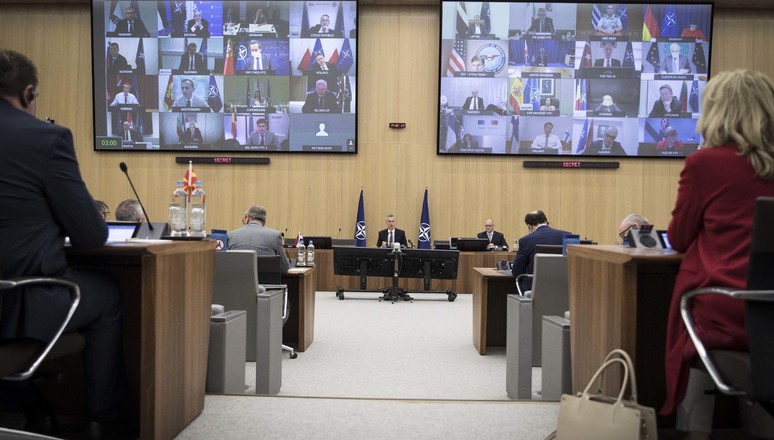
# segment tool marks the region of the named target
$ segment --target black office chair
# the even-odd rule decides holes
[[[728,395],[744,397],[750,401],[758,403],[774,417],[774,383],[771,379],[774,375],[774,347],[769,340],[774,332],[774,252],[774,231],[771,227],[774,222],[774,198],[761,198],[757,199],[756,204],[746,290],[735,290],[717,287],[699,289],[686,293],[681,300],[681,315],[700,358],[719,391]],[[745,300],[745,322],[749,343],[749,353],[726,350],[707,350],[697,335],[691,313],[692,302],[695,297],[704,294],[723,295]]]
[[[59,379],[56,375],[35,374],[44,361],[80,352],[85,348],[85,338],[77,332],[63,333],[78,306],[80,299],[80,291],[77,284],[63,279],[44,277],[29,277],[15,280],[0,280],[0,291],[4,296],[9,289],[24,288],[35,285],[56,285],[65,287],[71,298],[68,312],[49,342],[28,338],[10,338],[0,339],[0,385],[4,388],[14,388],[16,395],[24,395],[26,390],[31,398],[29,402],[19,402],[27,417],[26,429],[43,431],[47,434],[58,435],[58,428],[53,410],[36,387],[37,382],[47,379]],[[25,292],[22,294],[35,294]]]
[[[282,285],[281,274],[282,274],[281,263],[281,258],[285,258],[284,256],[274,255],[257,255],[257,264],[258,280],[260,284],[268,289],[274,285],[277,286]],[[289,317],[290,306],[288,298],[287,288],[284,288],[283,313],[283,327]],[[290,353],[289,357],[294,360],[298,355],[292,347],[283,344],[282,349]]]

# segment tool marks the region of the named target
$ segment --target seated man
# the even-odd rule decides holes
[[[265,118],[261,118],[256,121],[256,130],[249,135],[249,140],[248,144],[252,145],[276,147],[277,141],[276,135],[272,132],[268,130],[268,124]]]
[[[505,238],[503,233],[494,230],[494,224],[492,219],[487,219],[485,222],[485,231],[477,234],[477,238],[485,238],[489,240],[489,243],[487,247],[488,250],[496,250],[501,249],[507,252],[508,248],[507,241]]]
[[[132,142],[143,142],[143,137],[138,131],[134,129],[129,121],[125,121],[122,125],[123,130],[121,133],[122,139],[125,143]]]
[[[386,221],[387,229],[379,231],[376,246],[379,247],[385,247],[389,248],[392,247],[393,243],[399,243],[403,247],[407,246],[406,236],[404,231],[395,227],[396,221],[394,214],[388,214],[386,217]]]
[[[255,250],[258,255],[281,255],[281,269],[283,273],[287,273],[289,269],[289,260],[283,246],[283,241],[282,234],[278,231],[265,226],[267,215],[267,210],[262,206],[256,205],[249,208],[242,221],[243,227],[228,233],[228,250]]]
[[[618,133],[617,128],[610,126],[604,131],[604,139],[593,142],[590,147],[585,150],[583,154],[586,155],[603,155],[626,156],[627,154],[621,143],[616,140]]]
[[[143,222],[146,220],[145,219],[142,208],[138,200],[132,199],[128,199],[119,203],[115,210],[116,221]]]
[[[558,150],[562,148],[561,142],[558,136],[552,133],[553,123],[547,121],[544,125],[544,134],[537,135],[531,144],[531,148],[536,149],[547,149]]]
[[[190,42],[187,47],[187,49],[181,56],[181,57],[178,69],[181,70],[188,71],[207,72],[207,63],[203,53],[197,52],[197,47],[196,43]]]
[[[642,214],[633,213],[626,216],[621,222],[619,226],[619,230],[618,234],[624,246],[628,245],[628,240],[627,236],[630,229],[639,229],[641,226],[650,224],[648,220]]]
[[[612,43],[606,43],[604,46],[604,58],[596,59],[594,63],[594,67],[621,67],[621,63],[619,59],[612,58],[613,52],[614,47]]]
[[[131,83],[123,83],[123,92],[117,93],[114,98],[114,99],[109,106],[126,105],[139,105],[139,102],[134,94],[130,93],[131,87]]]
[[[546,17],[547,12],[545,8],[542,7],[537,10],[537,17],[532,18],[531,25],[527,32],[531,34],[538,33],[542,34],[549,33],[553,34],[555,31],[552,18]]]
[[[539,210],[530,212],[525,216],[525,220],[529,233],[519,239],[519,243],[516,257],[514,261],[512,272],[514,277],[525,273],[532,274],[534,261],[535,249],[538,244],[555,245],[563,245],[564,236],[571,233],[565,231],[551,228],[544,213]],[[521,280],[520,286],[522,291],[531,290],[532,284],[532,278],[526,278]]]
[[[341,109],[337,101],[337,96],[328,90],[327,81],[321,79],[316,81],[315,91],[307,95],[305,102],[302,108],[302,113],[341,113]]]

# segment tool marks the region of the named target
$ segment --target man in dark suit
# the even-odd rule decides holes
[[[114,31],[117,33],[125,34],[127,33],[134,37],[149,37],[150,34],[142,21],[137,16],[134,7],[129,6],[125,8],[125,17],[117,22]]]
[[[528,33],[532,34],[535,33],[549,33],[553,34],[555,31],[552,18],[546,17],[546,8],[539,8],[537,13],[537,17],[533,18],[530,28],[528,29]]]
[[[282,234],[278,231],[265,226],[267,217],[267,211],[263,206],[257,205],[249,208],[242,221],[243,227],[228,233],[228,250],[255,250],[258,255],[281,255],[280,264],[282,273],[287,273],[289,269],[289,260],[283,246]]]
[[[122,125],[123,130],[121,133],[122,141],[127,142],[131,141],[132,142],[142,142],[143,138],[141,134],[136,130],[131,127],[131,123],[129,121],[125,121]]]
[[[37,70],[27,56],[8,50],[0,50],[0,129],[7,139],[0,144],[0,177],[0,269],[0,279],[34,276],[60,277],[78,283],[81,294],[80,303],[64,332],[80,331],[86,339],[83,361],[84,376],[89,421],[84,434],[91,437],[116,421],[126,389],[123,354],[121,300],[115,280],[101,272],[85,270],[74,271],[68,268],[64,250],[65,235],[73,247],[97,248],[103,245],[107,238],[107,227],[81,176],[70,130],[44,122],[35,117],[38,81]],[[47,286],[4,291],[0,311],[0,338],[31,338],[48,342],[68,311],[70,298],[65,288]]]
[[[496,250],[501,249],[507,252],[508,248],[507,241],[505,238],[503,233],[494,230],[494,224],[492,219],[487,219],[485,222],[485,231],[477,234],[477,238],[484,238],[489,239],[488,250]]]
[[[604,139],[593,142],[590,147],[583,152],[584,155],[603,155],[626,156],[627,154],[620,142],[615,141],[618,134],[617,128],[611,126],[606,129],[604,135]]]
[[[335,65],[325,61],[323,54],[319,53],[315,53],[315,62],[312,66],[311,70],[314,72],[335,73],[336,71]]]
[[[341,109],[338,104],[336,95],[334,93],[327,91],[327,82],[321,79],[316,82],[315,91],[307,95],[305,103],[302,108],[302,113],[341,113]]]
[[[514,277],[523,274],[533,274],[535,249],[538,244],[555,245],[559,245],[563,244],[564,236],[571,233],[562,230],[551,228],[548,224],[547,217],[541,210],[529,212],[525,217],[525,222],[530,233],[519,239],[517,254],[513,264],[512,273]],[[523,278],[520,283],[522,291],[531,290],[532,284],[532,278]]]
[[[470,91],[472,96],[467,97],[463,105],[463,110],[482,110],[485,108],[483,98],[478,97],[478,89],[474,89]]]
[[[549,59],[544,48],[540,48],[537,55],[534,60],[533,65],[537,67],[547,67],[549,64]]]
[[[198,10],[194,12],[194,19],[188,20],[186,30],[187,33],[194,33],[198,37],[209,37],[209,24],[207,20],[202,18],[202,13]]]
[[[259,41],[255,40],[251,40],[249,43],[249,51],[245,59],[244,65],[246,70],[272,70],[271,61],[271,56],[262,53],[262,49]]]
[[[207,66],[206,61],[202,53],[197,52],[197,48],[196,43],[190,42],[186,51],[181,56],[180,63],[178,69],[181,70],[188,71],[207,72]]]
[[[386,217],[386,221],[387,229],[379,231],[376,246],[379,247],[392,247],[392,243],[399,243],[403,247],[407,246],[406,236],[404,231],[395,227],[396,222],[394,214],[388,214]]]
[[[659,91],[660,98],[656,100],[648,117],[651,118],[664,118],[668,114],[678,114],[681,112],[682,104],[680,100],[673,96],[673,92],[671,86],[668,84],[664,84],[660,86]]]
[[[191,122],[188,129],[182,132],[179,137],[180,144],[198,144],[203,142],[203,138],[200,129],[196,126],[194,122]]]
[[[612,58],[614,46],[608,42],[604,46],[604,58],[596,59],[594,63],[594,67],[621,67],[621,63],[620,60]]]
[[[320,20],[320,24],[315,25],[310,28],[308,32],[309,36],[321,34],[325,36],[331,35],[335,38],[343,38],[342,32],[330,27],[330,18],[328,14],[323,14]]]
[[[120,49],[118,43],[110,43],[109,48],[110,54],[108,58],[108,62],[107,73],[112,74],[118,74],[120,70],[130,70],[131,68],[128,63],[125,57],[119,53]]]

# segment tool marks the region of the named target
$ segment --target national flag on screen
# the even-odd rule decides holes
[[[580,68],[586,67],[591,67],[593,66],[591,54],[591,47],[590,43],[586,40],[584,47],[581,59]]]
[[[296,69],[303,72],[307,71],[310,67],[313,61],[311,57],[311,53],[309,49],[307,48],[301,60]]]
[[[588,146],[590,146],[591,142],[593,138],[593,118],[590,125],[589,124],[590,119],[586,119],[583,126],[576,149],[575,154],[583,154]]]
[[[622,63],[622,67],[627,68],[635,68],[633,49],[632,41],[628,41],[626,47],[624,57]]]
[[[457,132],[456,128],[457,122],[455,115],[454,116],[453,112],[445,115],[446,130],[445,143],[445,151],[449,149],[456,144],[457,140]]]
[[[465,57],[466,59],[465,40],[455,40],[450,56],[449,63],[447,69],[447,76],[455,76],[456,73],[460,72],[465,71]]]
[[[512,115],[511,119],[512,133],[511,137],[512,143],[512,152],[515,145],[518,148],[520,142],[519,127],[520,122],[519,121],[520,117],[517,115]]]
[[[523,92],[523,84],[521,78],[515,78],[512,83],[509,98],[510,104],[514,114],[519,115],[521,110],[520,109],[524,97]]]
[[[245,70],[248,66],[245,66],[245,59],[248,53],[248,49],[245,45],[245,43],[241,43],[237,46],[235,46],[235,65],[234,69],[237,71]]]
[[[208,49],[208,45],[207,38],[203,38],[202,41],[201,45],[199,49],[199,54],[200,52],[203,56],[205,60],[206,60]]]
[[[341,110],[345,113],[351,113],[351,103],[353,98],[352,94],[352,90],[351,83],[348,76],[344,76],[344,81],[343,79],[344,86],[342,90],[344,104]]]
[[[677,13],[675,5],[667,5],[662,22],[661,29],[661,37],[675,37],[679,36],[680,32],[677,25]]]
[[[698,42],[694,45],[694,49],[692,57],[692,61],[696,68],[696,73],[707,73],[707,69],[706,60],[702,44]]]
[[[538,80],[539,79],[535,78],[528,79],[524,89],[524,96],[525,102],[528,98],[530,105],[531,103],[534,111],[539,110],[540,106],[540,93]]]
[[[229,38],[227,41],[227,45],[225,58],[224,63],[224,68],[223,72],[224,76],[233,76],[235,72],[234,71],[234,61],[233,44],[233,40]]]
[[[112,0],[110,4],[110,8],[109,16],[110,20],[114,25],[118,23],[118,21],[120,21],[122,17],[122,13],[120,8],[118,8],[118,0]]]
[[[177,115],[177,120],[176,129],[178,137],[181,137],[185,130],[184,125],[182,118],[182,115]]]
[[[250,106],[250,82],[249,78],[246,78],[246,97],[245,104],[246,106]]]
[[[271,105],[271,99],[270,82],[270,78],[267,78],[266,95],[265,97],[266,101],[266,105],[269,106]]]
[[[420,222],[418,241],[417,249],[431,249],[431,232],[428,202],[428,190],[426,187],[424,194],[424,199]]]
[[[469,29],[468,24],[469,20],[468,15],[466,9],[465,2],[457,2],[457,20],[456,25],[457,39],[461,36],[467,36]]]
[[[184,31],[185,25],[187,18],[185,1],[170,0],[171,13],[170,26],[171,32],[178,33],[183,33]]]
[[[598,4],[594,4],[592,7],[592,18],[591,16],[592,24],[592,29],[596,29],[598,25],[598,23],[602,15]]]
[[[308,32],[309,28],[310,28],[308,15],[307,4],[305,0],[303,3],[302,22],[301,26],[302,34]]]
[[[168,36],[170,31],[170,22],[168,12],[168,2],[158,1],[157,4],[157,12],[158,32],[158,36]]]
[[[338,48],[335,48],[334,51],[330,57],[328,61],[329,63],[333,64],[337,64],[338,62],[339,53],[338,52]]]
[[[682,81],[681,94],[680,92],[681,112],[683,112],[684,113],[688,111],[688,88],[687,83],[686,81]]]
[[[317,38],[312,52],[312,56],[310,58],[309,64],[307,65],[305,70],[311,70],[315,61],[314,59],[315,59],[318,54],[322,54],[324,59],[326,57],[325,56],[324,52],[320,38]]]
[[[646,61],[653,66],[654,70],[658,71],[660,63],[660,53],[659,46],[657,42],[653,42],[651,45],[646,57]]]
[[[645,132],[652,138],[653,142],[657,142],[660,140],[659,136],[659,132],[651,125],[649,121],[645,120]]]
[[[491,29],[491,25],[490,6],[489,2],[482,2],[480,13],[480,19],[484,22],[480,25],[482,34],[489,34]]]
[[[133,75],[132,74],[130,83],[131,85],[131,91],[135,96],[138,101],[142,104],[143,100],[143,96],[141,96],[139,88],[139,82],[138,77],[137,75]]]
[[[208,99],[207,97],[209,107],[211,108],[213,112],[219,112],[223,106],[223,103],[215,77],[212,73],[209,78],[209,88]]]
[[[660,28],[658,22],[655,18],[652,11],[652,5],[647,5],[646,8],[643,26],[643,41],[651,41],[651,39],[655,38],[660,36]]]
[[[577,80],[579,81],[576,87],[576,92],[575,111],[582,111],[586,110],[587,105],[586,96],[586,79]]]
[[[144,47],[143,38],[140,38],[138,44],[135,58],[136,68],[136,73],[141,75],[145,75],[146,71],[145,60]]]
[[[231,124],[231,129],[232,139],[237,139],[237,125],[236,116],[235,112],[232,111]]]
[[[367,247],[366,238],[367,240],[366,231],[366,225],[364,211],[364,197],[363,188],[361,190],[359,198],[357,215],[355,225],[354,234],[354,238],[356,241],[356,247]]]
[[[660,130],[658,135],[658,139],[660,140],[665,138],[665,132],[666,128],[670,126],[670,122],[668,118],[662,118],[660,124]]]
[[[698,80],[694,80],[692,84],[689,101],[690,107],[692,112],[699,112],[699,101]]]
[[[617,13],[618,16],[622,24],[622,29],[627,29],[628,20],[628,16],[627,7],[625,6],[619,6]]]
[[[343,2],[339,1],[338,3],[338,7],[335,26],[335,33],[339,35],[344,35],[344,21],[343,6]]]
[[[529,61],[529,51],[528,46],[526,40],[524,40],[524,49],[523,53],[524,57],[524,62],[525,66],[528,66],[530,64]]]
[[[170,75],[166,89],[164,100],[165,109],[168,111],[171,109],[174,103],[173,93],[174,91],[174,84],[173,75]]]
[[[257,77],[256,80],[255,84],[256,84],[255,94],[257,94],[257,98],[259,102],[262,102],[263,101],[260,83],[260,81]]]
[[[337,70],[341,73],[346,74],[354,63],[354,61],[349,38],[345,38],[342,44],[341,50],[338,55],[337,66],[336,64]]]

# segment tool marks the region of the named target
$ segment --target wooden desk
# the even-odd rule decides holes
[[[472,325],[473,343],[480,355],[485,355],[488,346],[506,346],[506,323],[507,309],[506,304],[507,294],[517,294],[514,277],[509,273],[505,273],[491,268],[473,267],[472,271],[473,277],[473,296]]]
[[[68,247],[66,251],[69,264],[76,268],[90,267],[106,269],[118,277],[123,300],[124,318],[124,344],[129,386],[128,412],[139,421],[141,439],[171,439],[202,412],[204,403],[209,338],[215,246],[215,241],[156,241],[112,244],[100,249],[79,249]]]
[[[288,285],[288,297],[291,307],[291,314],[283,329],[283,343],[287,345],[297,345],[297,351],[304,352],[313,341],[314,337],[315,293],[316,274],[318,271],[312,266],[307,268],[291,268],[289,272],[282,276],[282,283]]]
[[[459,252],[457,280],[432,280],[431,284],[432,290],[443,291],[450,290],[456,293],[472,293],[475,280],[471,268],[478,267],[495,267],[497,262],[501,260],[513,261],[515,257],[515,252]],[[360,288],[359,276],[351,276],[334,275],[333,264],[333,249],[316,249],[315,254],[315,281],[317,289],[323,291],[335,291],[339,288],[355,291]],[[406,288],[413,292],[421,292],[423,287],[423,279],[402,279],[399,283],[401,287]],[[392,278],[378,278],[370,277],[368,281],[369,288],[384,288],[392,286]],[[290,258],[296,258],[296,248],[287,248]]]
[[[682,256],[672,251],[647,250],[610,245],[588,246],[568,246],[568,276],[571,319],[571,346],[573,391],[582,391],[609,352],[615,348],[622,348],[630,354],[635,365],[640,403],[659,410],[665,398],[664,358],[666,327],[670,299]],[[607,394],[618,391],[621,381],[618,369],[604,375],[603,387]],[[659,425],[670,423],[668,418],[659,418]]]

